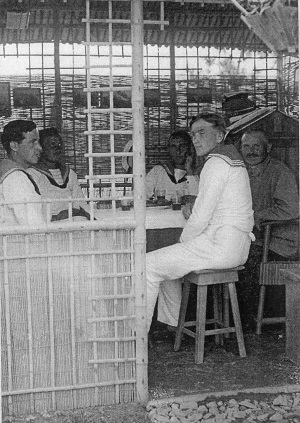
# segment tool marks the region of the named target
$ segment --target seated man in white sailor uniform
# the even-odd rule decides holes
[[[206,159],[200,175],[199,190],[192,212],[182,232],[179,243],[146,254],[147,308],[148,331],[151,325],[155,304],[158,296],[158,321],[173,326],[177,326],[180,306],[182,289],[180,279],[188,273],[205,269],[218,269],[235,267],[244,264],[247,259],[251,242],[254,238],[252,232],[254,221],[253,216],[251,192],[248,174],[241,156],[233,145],[225,146],[224,141],[226,131],[225,120],[218,114],[203,112],[192,121],[191,126],[193,141],[197,155]]]
[[[1,141],[8,157],[0,161],[0,225],[10,226],[15,225],[42,225],[46,223],[44,219],[42,211],[41,196],[38,188],[32,177],[28,173],[29,166],[34,165],[38,162],[42,149],[39,142],[39,134],[35,123],[30,120],[13,120],[4,126],[1,136]]]
[[[43,129],[39,132],[42,151],[40,159],[38,163],[33,165],[28,171],[32,176],[38,186],[43,199],[64,200],[66,201],[52,201],[50,205],[50,216],[52,221],[68,219],[69,215],[69,199],[77,199],[72,202],[72,216],[84,220],[90,218],[86,201],[84,201],[84,195],[78,181],[76,173],[65,164],[63,145],[62,138],[60,134],[56,128],[51,127]],[[47,204],[44,202],[43,207],[44,213],[47,214]]]
[[[156,190],[165,190],[165,196],[166,200],[170,200],[177,191],[185,191],[185,195],[189,195],[196,196],[198,192],[199,177],[196,175],[195,162],[196,156],[194,147],[190,136],[187,131],[181,129],[175,131],[170,135],[169,144],[170,159],[168,163],[164,163],[156,165],[146,174],[146,194],[148,199],[156,195]]]

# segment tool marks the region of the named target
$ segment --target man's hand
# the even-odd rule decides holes
[[[260,231],[262,229],[261,226],[261,220],[256,214],[255,212],[254,215],[254,227],[255,227]]]
[[[191,157],[190,155],[186,157],[185,165],[185,169],[187,173],[187,175],[191,176],[192,174],[193,176],[193,167],[192,169],[193,160],[192,155]]]
[[[190,203],[190,202],[182,206],[182,212],[186,220],[189,219],[189,218],[192,213],[193,203]]]

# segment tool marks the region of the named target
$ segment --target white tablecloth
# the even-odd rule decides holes
[[[152,229],[175,228],[180,228],[184,227],[186,221],[181,211],[174,211],[170,208],[165,209],[161,209],[156,207],[146,207],[146,229]],[[110,209],[98,209],[94,211],[96,219],[103,222],[107,220],[108,221],[114,220],[127,221],[127,220],[131,222],[134,218],[134,212],[132,208],[130,211],[122,211],[121,209],[117,209],[115,213]]]

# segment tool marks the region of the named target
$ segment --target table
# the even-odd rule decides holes
[[[146,229],[148,230],[172,228],[183,228],[186,222],[181,210],[177,211],[173,211],[172,208],[148,207],[146,209]],[[134,212],[132,208],[130,211],[122,211],[121,209],[117,209],[115,213],[113,214],[111,209],[97,209],[93,212],[95,213],[95,217],[103,222],[107,221],[111,221],[112,218],[115,221],[125,221],[131,222],[134,218]]]
[[[173,211],[172,208],[146,207],[146,235],[147,239],[146,250],[148,252],[177,243],[183,228],[186,222],[181,210],[177,211]],[[95,212],[95,217],[103,222],[109,221],[113,218],[116,221],[128,221],[132,222],[134,218],[134,212],[132,208],[130,211],[124,211],[117,209],[114,215],[110,209],[97,209]]]

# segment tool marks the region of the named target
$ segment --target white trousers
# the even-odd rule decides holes
[[[181,298],[182,286],[180,278],[192,271],[196,271],[206,269],[218,269],[235,267],[244,264],[248,257],[251,240],[249,233],[240,230],[232,226],[209,226],[204,233],[190,241],[175,244],[146,254],[147,305],[147,323],[149,331],[157,298],[158,296],[158,320],[169,325],[176,326],[178,321]]]

